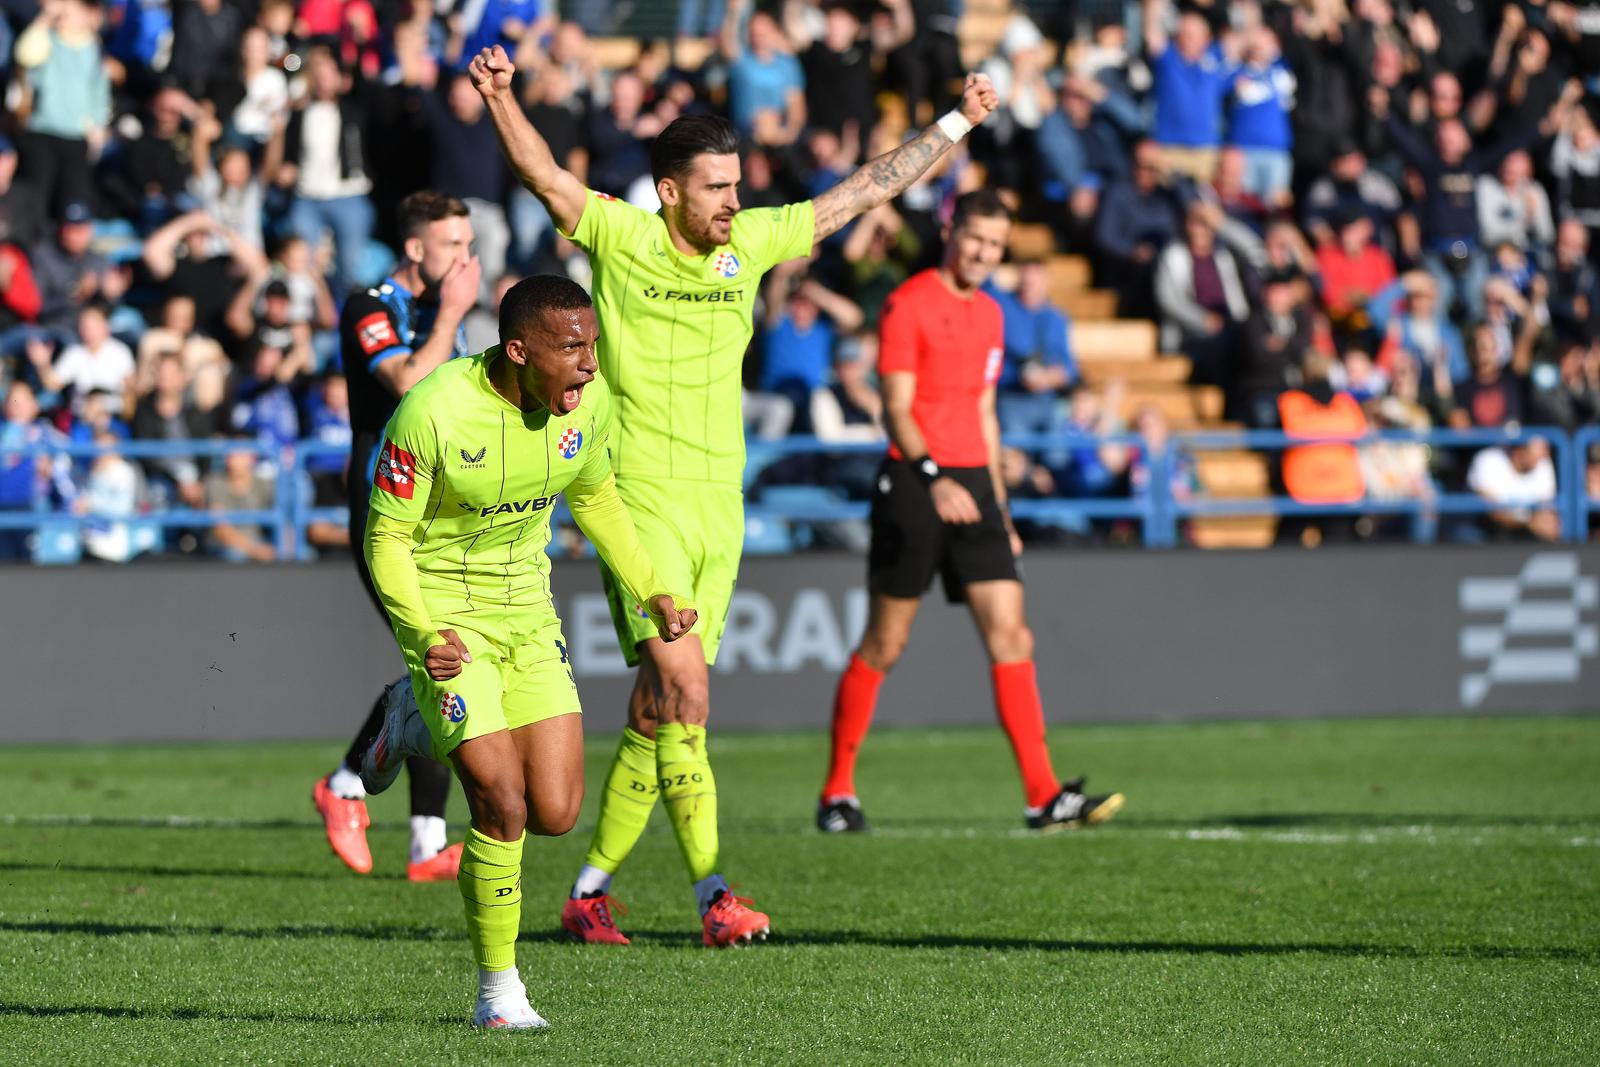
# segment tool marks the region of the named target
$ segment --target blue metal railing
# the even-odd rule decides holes
[[[1557,473],[1558,495],[1553,504],[1560,516],[1565,541],[1586,541],[1600,499],[1586,493],[1587,454],[1600,443],[1600,425],[1569,435],[1551,428],[1420,432],[1386,431],[1357,439],[1292,437],[1277,431],[1202,432],[1173,435],[1166,450],[1152,450],[1139,435],[1008,435],[1005,443],[1030,453],[1065,455],[1076,449],[1116,445],[1140,449],[1149,464],[1148,490],[1131,497],[1019,499],[1012,506],[1016,517],[1045,523],[1078,524],[1100,520],[1130,520],[1138,524],[1147,547],[1174,547],[1183,519],[1218,516],[1356,515],[1487,514],[1494,506],[1472,493],[1435,492],[1418,498],[1367,499],[1351,504],[1303,504],[1286,497],[1222,497],[1174,493],[1171,475],[1175,456],[1223,450],[1281,451],[1301,445],[1327,443],[1364,445],[1380,441],[1411,443],[1433,448],[1473,449],[1540,438],[1548,441]],[[128,521],[169,528],[205,528],[225,524],[262,526],[272,530],[280,559],[298,559],[305,549],[307,527],[316,522],[342,524],[349,518],[345,507],[316,507],[310,498],[308,464],[319,457],[348,457],[347,447],[309,440],[281,448],[248,441],[138,441],[109,446],[45,443],[0,455],[0,461],[68,458],[83,462],[111,452],[133,460],[214,458],[245,451],[274,466],[276,493],[271,509],[220,512],[183,507],[148,510],[133,516],[109,516],[53,508],[44,499],[23,510],[0,510],[0,531],[66,525],[78,529],[111,521]],[[821,494],[784,493],[793,486],[763,483],[760,476],[776,462],[790,456],[841,457],[882,455],[882,443],[828,443],[813,437],[792,437],[777,441],[750,441],[745,483],[750,519],[787,524],[821,524],[864,520],[871,505],[820,485]]]

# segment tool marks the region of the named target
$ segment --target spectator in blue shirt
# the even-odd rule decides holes
[[[1263,24],[1252,29],[1246,38],[1244,60],[1233,78],[1228,99],[1228,143],[1243,150],[1247,164],[1244,179],[1245,189],[1271,208],[1284,207],[1290,200],[1293,137],[1290,117],[1294,104],[1296,77],[1284,61],[1276,34]]]
[[[285,374],[286,355],[282,348],[259,341],[251,363],[251,373],[240,381],[233,413],[233,429],[253,435],[263,443],[283,448],[298,441],[300,425],[297,404],[288,383],[292,370]]]
[[[802,279],[785,301],[780,296],[791,275],[776,271],[768,288],[768,311],[764,333],[764,359],[760,387],[762,392],[787,397],[796,412],[795,432],[810,432],[809,413],[812,392],[827,386],[833,362],[833,348],[840,333],[850,333],[861,327],[863,316],[857,304],[829,290],[812,278]]]
[[[1044,117],[1034,137],[1034,148],[1040,160],[1044,197],[1055,202],[1066,202],[1075,221],[1091,219],[1097,210],[1100,192],[1114,180],[1127,177],[1130,162],[1126,139],[1142,131],[1143,119],[1136,104],[1129,97],[1092,79],[1069,73],[1062,84],[1058,106]]]
[[[770,147],[793,144],[806,125],[803,71],[798,61],[786,50],[781,29],[774,18],[762,11],[750,16],[748,28],[748,48],[739,50],[731,19],[725,35],[726,51],[733,57],[729,73],[729,102],[732,121],[741,134],[752,137],[757,143]]]
[[[1219,46],[1212,44],[1210,27],[1203,16],[1192,11],[1180,15],[1176,32],[1170,39],[1163,22],[1167,9],[1167,0],[1144,0],[1144,38],[1154,77],[1155,107],[1153,137],[1162,146],[1166,168],[1186,173],[1198,183],[1209,182],[1215,169],[1218,150],[1222,142],[1223,106],[1236,70]]]
[[[1069,317],[1049,301],[1047,269],[1038,261],[1022,264],[1015,294],[989,287],[988,291],[1002,307],[1004,327],[1004,360],[997,386],[997,410],[1002,430],[1007,433],[1054,433],[1065,428],[1066,420],[1062,405],[1063,394],[1078,383],[1079,376],[1071,348]]]
[[[15,380],[7,389],[0,415],[0,510],[28,510],[51,502],[51,494],[69,502],[75,494],[70,477],[70,464],[63,456],[52,460],[23,455],[21,449],[47,443],[66,444],[65,437],[41,417],[37,396],[27,383]],[[27,530],[0,530],[0,560],[25,558],[28,554]]]

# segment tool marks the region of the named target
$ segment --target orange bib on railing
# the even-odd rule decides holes
[[[1299,504],[1344,504],[1358,502],[1365,494],[1357,449],[1352,444],[1323,443],[1287,449],[1283,461],[1283,479],[1289,495]],[[1303,391],[1291,390],[1279,395],[1278,406],[1284,432],[1291,437],[1358,439],[1367,431],[1367,422],[1359,404],[1349,393],[1338,393],[1325,405]]]

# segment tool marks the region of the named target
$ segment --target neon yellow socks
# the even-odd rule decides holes
[[[706,749],[705,727],[671,723],[657,726],[656,767],[662,796],[692,882],[700,882],[716,871],[719,853],[716,788]]]
[[[502,971],[513,967],[522,900],[521,871],[524,837],[512,842],[500,842],[469,828],[466,838],[459,869],[458,884],[464,903],[467,927],[478,967],[483,971]]]
[[[657,799],[657,742],[629,728],[625,728],[602,792],[597,826],[585,859],[586,865],[610,875],[616,872],[634,847],[646,826]]]

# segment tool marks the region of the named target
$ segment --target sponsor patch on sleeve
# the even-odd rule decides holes
[[[1004,357],[1003,348],[997,346],[991,348],[987,356],[984,379],[986,385],[994,385],[1000,380]]]
[[[359,320],[356,327],[356,335],[363,352],[369,356],[373,356],[400,343],[387,311],[377,311]]]
[[[374,486],[399,498],[408,500],[413,499],[415,486],[414,479],[416,457],[387,439],[378,457],[374,480]]]

